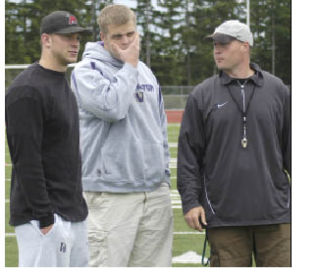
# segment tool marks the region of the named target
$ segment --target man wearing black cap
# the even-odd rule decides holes
[[[207,79],[197,86],[189,96],[185,110],[179,137],[177,183],[181,197],[185,219],[191,228],[201,231],[206,227],[208,240],[211,247],[211,266],[251,266],[253,254],[257,266],[290,266],[290,230],[291,212],[289,175],[291,171],[291,142],[290,97],[288,89],[280,79],[260,69],[258,65],[250,62],[250,49],[253,45],[253,37],[248,26],[236,20],[229,20],[218,26],[210,37],[214,40],[214,58],[220,74]]]
[[[6,97],[6,124],[8,144],[12,161],[12,175],[10,199],[10,224],[15,227],[19,251],[19,266],[87,266],[88,258],[86,219],[88,212],[86,203],[82,195],[81,172],[81,160],[79,150],[79,131],[78,110],[74,95],[70,88],[65,75],[68,63],[76,63],[79,50],[79,34],[89,30],[78,26],[76,17],[66,11],[56,11],[43,18],[40,31],[42,48],[40,60],[29,67],[17,76],[9,88]]]

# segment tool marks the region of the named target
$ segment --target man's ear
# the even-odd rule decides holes
[[[246,52],[250,50],[250,47],[248,42],[243,42],[241,46],[241,49]]]
[[[104,41],[106,35],[102,32],[100,32],[100,37],[101,41]]]
[[[47,48],[50,47],[51,43],[51,36],[49,34],[45,33],[44,33],[42,34],[41,35],[41,42],[42,46],[47,47]]]

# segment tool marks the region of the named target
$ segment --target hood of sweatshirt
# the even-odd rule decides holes
[[[124,63],[118,59],[112,56],[111,53],[104,48],[104,43],[103,41],[99,41],[97,42],[90,42],[86,43],[84,53],[83,51],[82,59],[88,58],[98,60],[104,63],[109,63],[113,66],[119,68],[121,68],[124,64]]]

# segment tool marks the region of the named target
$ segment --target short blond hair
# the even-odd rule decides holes
[[[121,5],[111,5],[107,6],[102,9],[97,21],[101,32],[105,34],[108,32],[108,25],[122,25],[127,23],[132,20],[135,25],[136,23],[136,16],[134,12],[129,8],[127,6]]]

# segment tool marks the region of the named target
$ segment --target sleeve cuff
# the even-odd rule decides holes
[[[43,228],[53,224],[54,222],[54,215],[52,214],[49,215],[44,217],[41,217],[39,220],[40,228]]]
[[[190,210],[193,208],[201,206],[202,205],[198,202],[194,202],[194,203],[186,205],[187,204],[182,203],[182,207],[183,213],[185,216],[189,211]]]

